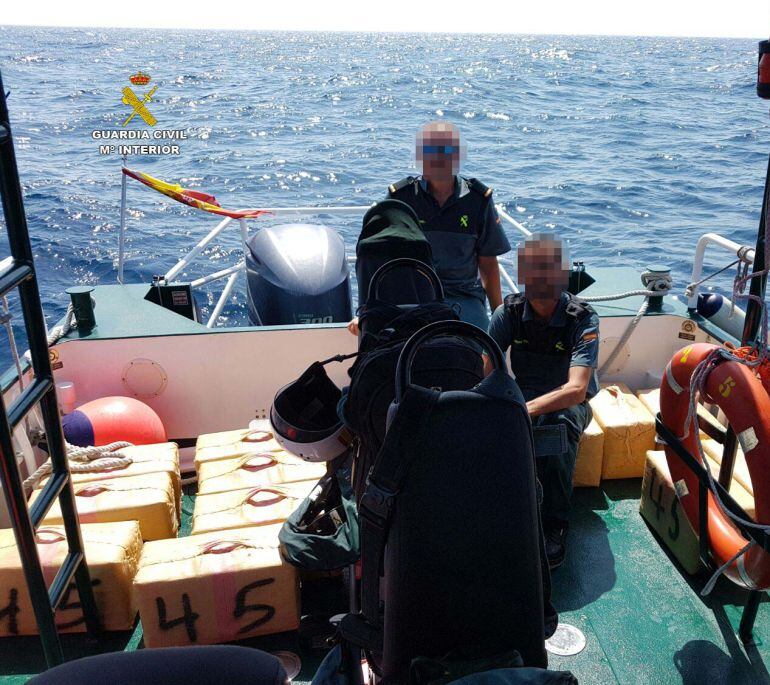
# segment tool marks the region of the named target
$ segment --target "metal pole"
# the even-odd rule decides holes
[[[217,236],[234,220],[230,216],[221,221],[218,225],[196,244],[192,250],[184,257],[178,261],[176,265],[169,270],[166,274],[165,279],[169,281],[173,280],[182,270],[186,266],[191,263],[194,258]]]
[[[695,283],[702,279],[706,248],[712,244],[729,252],[740,258],[743,246],[736,242],[715,233],[708,233],[701,236],[696,245],[695,256],[693,262],[693,268],[690,279],[690,283]],[[687,302],[688,309],[695,310],[697,306],[697,300],[701,285],[698,285],[693,288]],[[743,256],[744,262],[753,263],[755,255],[754,249],[748,249]]]
[[[753,629],[758,610],[763,593],[758,590],[752,590],[749,594],[741,619],[738,632],[741,639],[744,644],[749,643],[753,641]]]
[[[534,234],[530,231],[519,222],[506,212],[502,205],[498,204],[496,208],[500,216],[507,221],[515,228],[525,237],[530,237]]]
[[[120,220],[119,246],[118,265],[118,282],[123,285],[124,279],[124,259],[125,237],[126,203],[126,196],[127,178],[125,173],[121,170],[122,181],[121,184],[121,197]],[[124,155],[122,159],[122,165],[125,166],[127,157]]]
[[[227,277],[236,271],[241,271],[245,270],[245,262],[243,260],[232,266],[227,268],[213,273],[207,276],[196,279],[190,282],[191,288],[197,288],[219,279]]]
[[[514,294],[520,292],[510,275],[502,264],[500,262],[499,266],[500,274],[503,279]]]
[[[217,319],[223,310],[232,291],[236,281],[241,271],[239,270],[231,274],[209,319],[206,325],[207,328],[211,328],[215,327]]]
[[[242,247],[245,255],[245,250],[247,249],[248,233],[248,227],[247,223],[245,219],[241,218],[239,221],[240,225],[242,243]]]
[[[768,204],[770,200],[770,158],[769,156],[764,189],[763,200],[752,269],[752,274],[757,273],[765,270],[765,237],[768,218]],[[732,426],[728,425],[726,433],[722,461],[720,467],[718,481],[728,492],[733,475],[737,445],[736,437]],[[741,341],[741,345],[745,346],[755,340],[761,321],[762,308],[755,299],[749,299]],[[750,279],[749,293],[764,302],[767,282],[767,274]]]

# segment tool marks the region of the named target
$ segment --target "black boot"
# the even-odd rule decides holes
[[[564,561],[566,550],[565,546],[568,529],[568,522],[556,520],[547,520],[543,522],[545,543],[545,549],[550,569],[553,570],[559,567]]]

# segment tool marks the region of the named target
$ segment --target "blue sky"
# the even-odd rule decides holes
[[[533,0],[529,2],[472,3],[391,0],[293,0],[289,2],[248,3],[243,0],[224,0],[176,3],[153,0],[131,0],[127,2],[39,1],[24,3],[6,1],[0,23],[7,24],[57,26],[248,29],[457,32],[531,33],[696,36],[770,38],[770,0]]]

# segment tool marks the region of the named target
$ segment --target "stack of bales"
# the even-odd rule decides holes
[[[101,624],[107,631],[128,630],[133,626],[137,611],[131,587],[138,568],[143,542],[176,537],[180,521],[181,497],[178,448],[173,442],[129,447],[120,450],[131,462],[117,469],[112,464],[99,471],[99,462],[94,462],[95,471],[72,474],[72,484],[86,559],[88,563]],[[37,634],[37,627],[12,529],[0,530],[0,597],[8,620],[0,622],[0,636]],[[37,550],[44,576],[50,585],[68,553],[60,506],[57,500],[43,519],[37,534]],[[85,623],[74,581],[68,589],[56,615],[57,626],[61,632],[85,631]],[[43,479],[31,493],[30,504],[40,496]]]
[[[192,517],[192,535],[172,540],[145,544],[134,586],[146,643],[150,647],[224,642],[295,629],[299,626],[299,577],[296,569],[285,562],[280,554],[278,536],[281,525],[311,491],[326,470],[325,465],[307,463],[285,452],[277,442],[268,423],[263,422],[246,429],[201,435],[196,444],[195,465],[198,477],[198,492]]]

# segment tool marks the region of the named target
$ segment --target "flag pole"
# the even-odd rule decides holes
[[[126,207],[126,191],[127,181],[126,174],[121,171],[121,175],[122,179],[121,188],[120,229],[119,240],[118,269],[118,275],[117,279],[120,284],[123,284],[124,274],[124,267],[125,229]],[[122,167],[125,166],[127,159],[126,155],[122,156]]]

